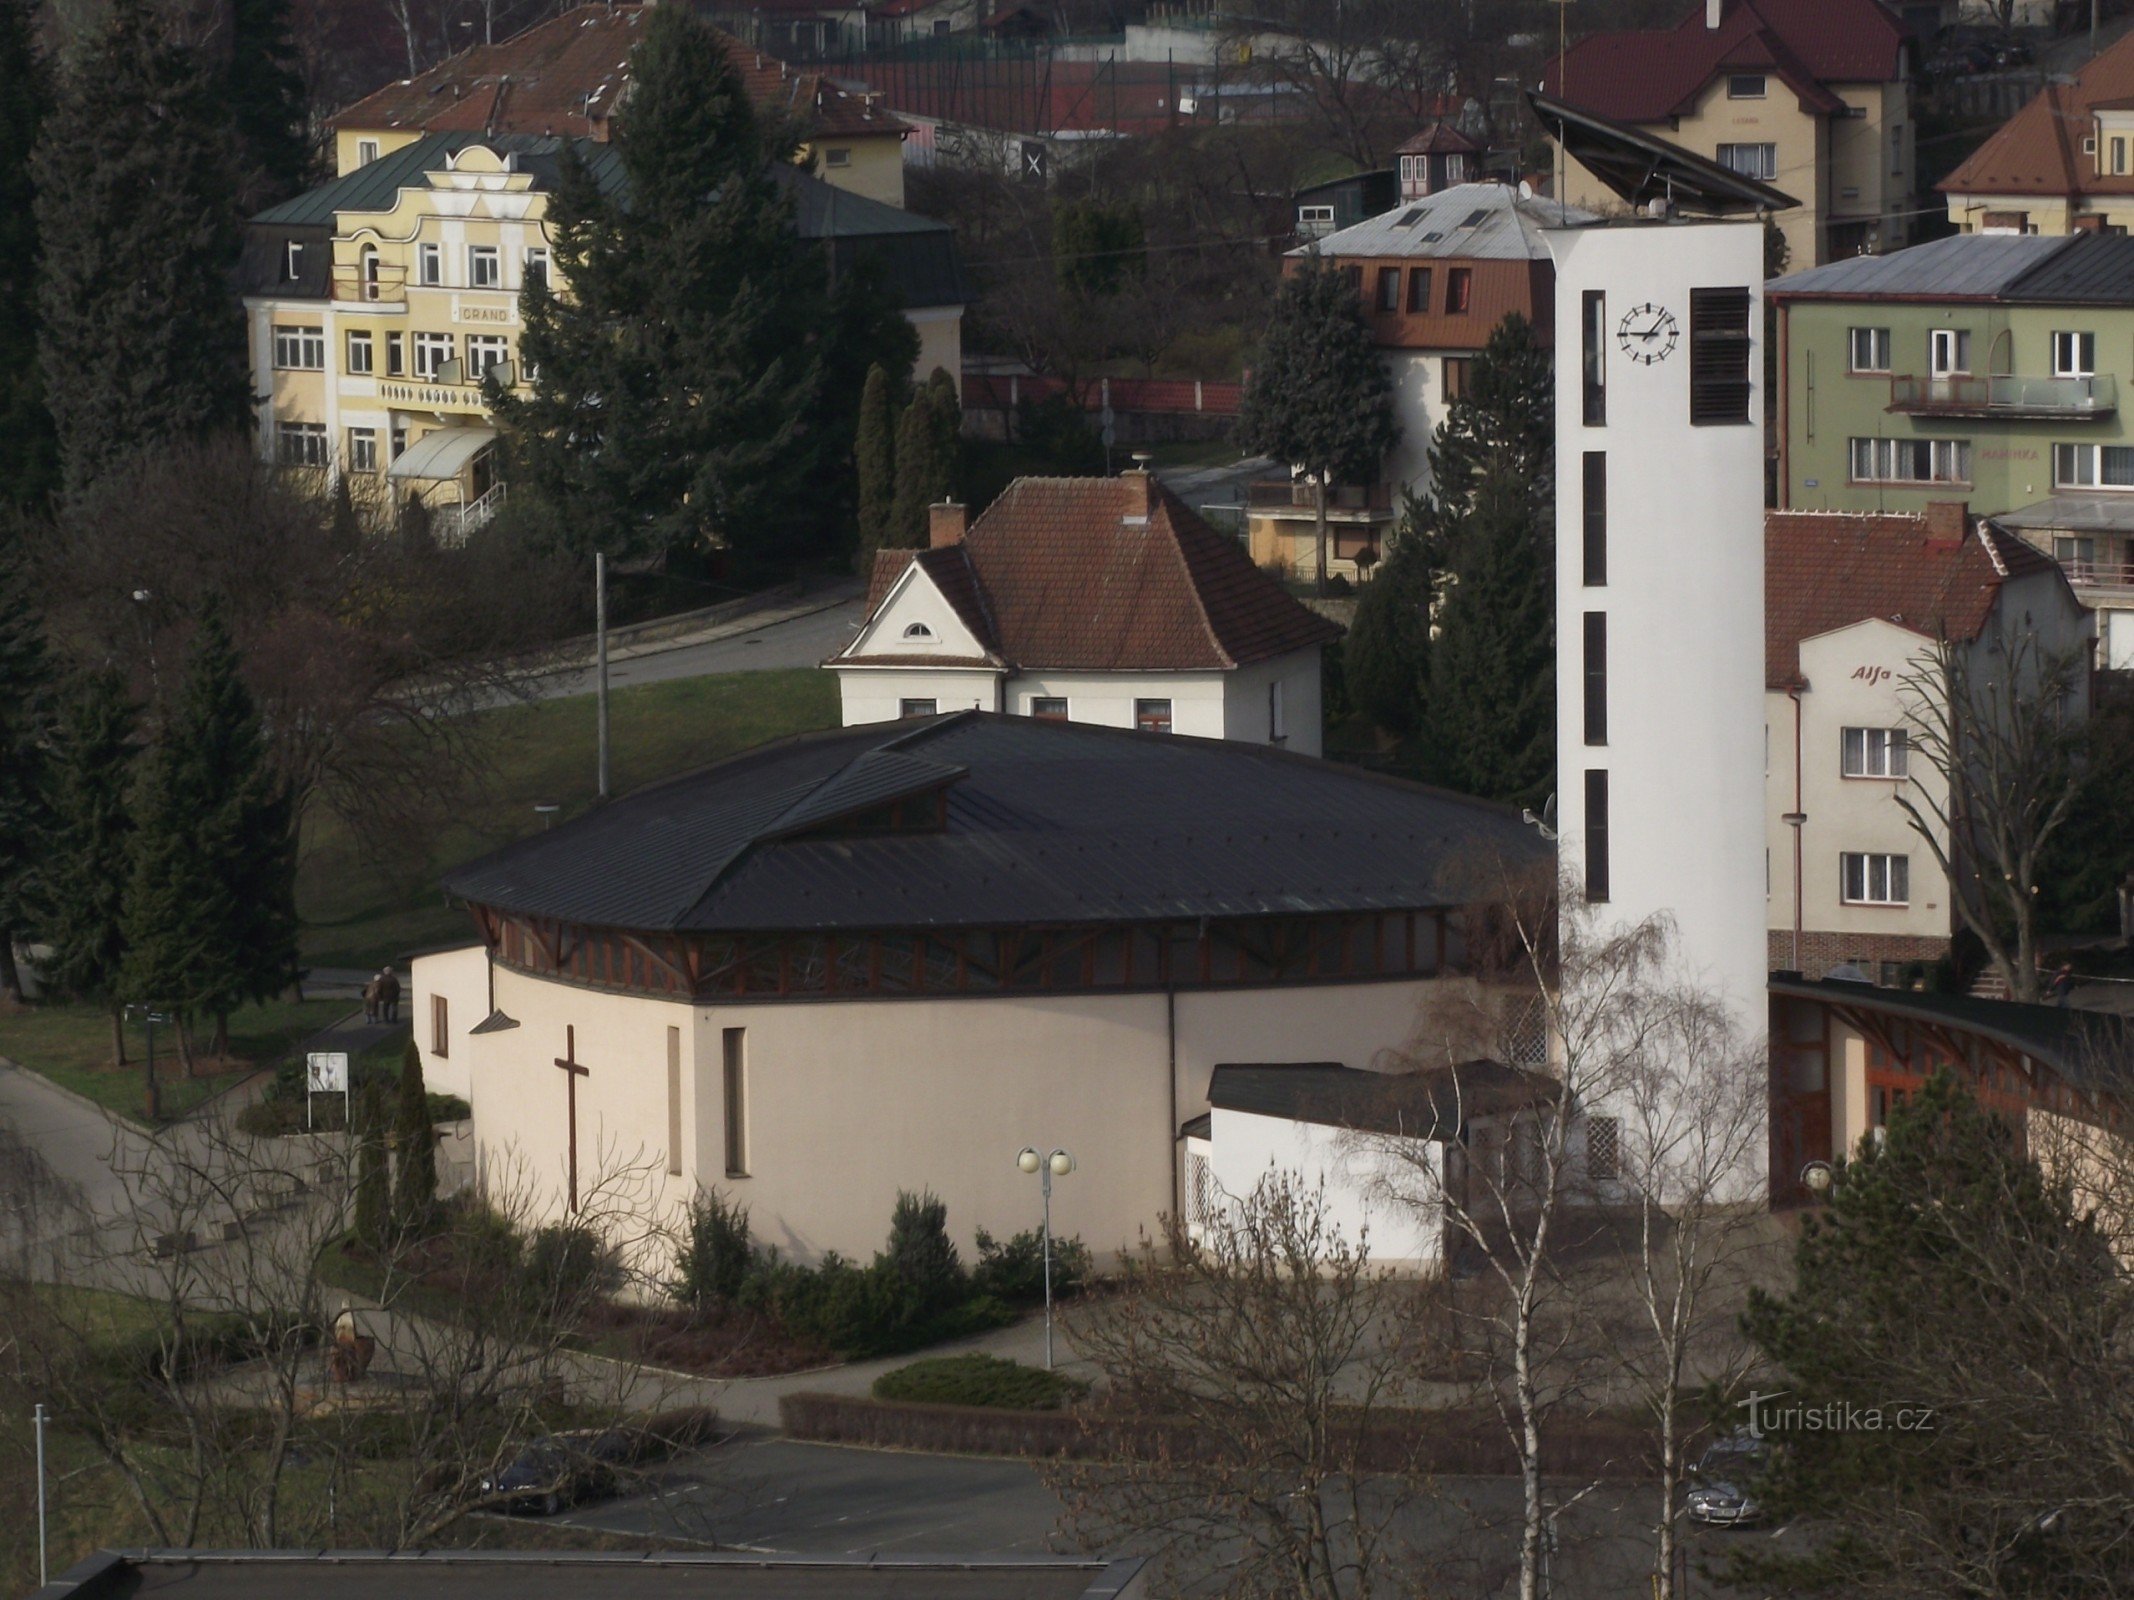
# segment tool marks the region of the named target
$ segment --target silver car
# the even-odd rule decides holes
[[[1768,1460],[1768,1448],[1763,1440],[1745,1432],[1729,1435],[1714,1442],[1691,1470],[1695,1482],[1686,1496],[1686,1511],[1691,1521],[1708,1526],[1747,1526],[1763,1521],[1764,1509],[1749,1490]]]

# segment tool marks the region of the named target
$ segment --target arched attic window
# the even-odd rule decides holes
[[[926,624],[922,622],[913,622],[904,629],[902,637],[908,640],[932,640],[935,636],[932,629]]]

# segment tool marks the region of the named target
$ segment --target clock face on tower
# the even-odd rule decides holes
[[[1675,348],[1679,338],[1679,326],[1673,314],[1656,304],[1646,303],[1635,307],[1625,314],[1618,327],[1618,342],[1629,359],[1648,365],[1664,360]]]

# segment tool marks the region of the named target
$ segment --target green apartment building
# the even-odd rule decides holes
[[[1778,496],[1781,507],[1798,510],[1923,511],[1929,502],[1962,501],[2056,557],[2098,618],[2100,665],[2134,669],[2134,423],[2122,409],[2122,392],[2134,378],[2134,238],[2086,233],[2065,237],[1962,235],[1882,256],[1853,258],[1777,279],[1767,289],[1778,319]]]

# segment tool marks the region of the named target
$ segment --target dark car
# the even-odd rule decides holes
[[[1692,1521],[1711,1526],[1746,1526],[1762,1521],[1765,1512],[1751,1492],[1754,1481],[1769,1461],[1768,1447],[1762,1439],[1744,1431],[1714,1441],[1691,1471],[1695,1481],[1686,1498],[1686,1512]]]
[[[506,1510],[552,1515],[570,1505],[613,1494],[620,1469],[639,1458],[639,1438],[627,1430],[611,1429],[540,1436],[527,1443],[496,1473],[480,1481],[481,1494],[501,1502]]]

